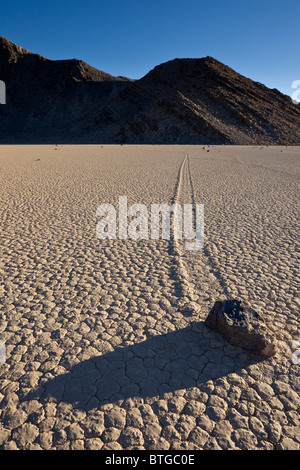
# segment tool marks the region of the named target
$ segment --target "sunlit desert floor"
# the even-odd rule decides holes
[[[0,449],[160,449],[300,449],[299,406],[300,329],[299,324],[299,147],[187,146],[50,146],[0,146],[0,223],[1,243],[0,274],[0,339],[6,346],[6,356],[0,365]],[[175,250],[173,240],[98,239],[96,235],[97,206],[111,202],[117,209],[119,196],[127,196],[129,205],[137,203],[146,205],[177,202],[181,204],[204,204],[205,236],[203,249],[189,252],[180,240]],[[231,345],[205,326],[204,322],[215,301],[227,298],[246,299],[263,315],[267,324],[278,340],[279,350],[275,357],[263,359]]]

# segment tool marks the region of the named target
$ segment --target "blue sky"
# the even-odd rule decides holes
[[[292,82],[300,79],[299,42],[300,0],[239,0],[197,0],[159,0],[145,1],[130,0],[126,1],[114,0],[102,1],[54,0],[46,2],[25,0],[1,3],[0,35],[33,52],[37,52],[50,59],[81,59],[93,66],[111,74],[139,78],[143,76],[157,64],[176,58],[212,56],[246,76],[290,95],[295,91],[291,87]]]

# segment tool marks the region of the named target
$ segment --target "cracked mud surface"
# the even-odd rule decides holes
[[[274,147],[174,146],[1,146],[0,151],[1,231],[0,286],[1,303],[0,340],[6,344],[6,364],[0,364],[0,449],[157,449],[300,449],[299,419],[299,365],[292,361],[292,342],[299,340],[299,287],[298,234],[299,148]],[[96,236],[96,208],[105,201],[117,205],[119,195],[127,195],[129,203],[199,203],[205,206],[205,242],[202,250],[186,251],[182,240],[99,240]],[[279,353],[266,361],[230,345],[203,324],[216,299],[238,297],[247,300],[261,312],[280,345]]]

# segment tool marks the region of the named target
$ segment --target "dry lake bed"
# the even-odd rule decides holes
[[[299,311],[299,197],[300,147],[224,146],[47,145],[43,146],[0,146],[0,229],[1,237],[0,278],[0,337],[2,349],[0,368],[0,449],[16,449],[186,450],[217,449],[300,449],[299,382],[300,344]],[[204,205],[204,245],[198,250],[187,250],[183,240],[121,237],[101,239],[96,235],[99,205],[110,204],[118,209],[119,196],[126,196],[129,209],[134,203],[149,208],[153,204]],[[261,314],[278,341],[279,348],[275,356],[265,359],[230,344],[203,324],[215,301],[227,298],[247,300]]]

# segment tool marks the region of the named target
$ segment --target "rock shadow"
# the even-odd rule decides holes
[[[66,373],[48,380],[27,395],[25,399],[38,399],[42,401],[53,401],[71,403],[73,406],[87,411],[104,404],[135,397],[161,396],[165,393],[192,387],[198,387],[210,380],[219,378],[233,372],[237,373],[255,363],[262,361],[261,357],[246,352],[239,348],[230,346],[216,333],[208,329],[202,321],[182,329],[149,338],[140,343],[124,347],[119,347],[112,351],[97,357],[93,357],[74,366]],[[224,345],[227,353],[224,354]]]

